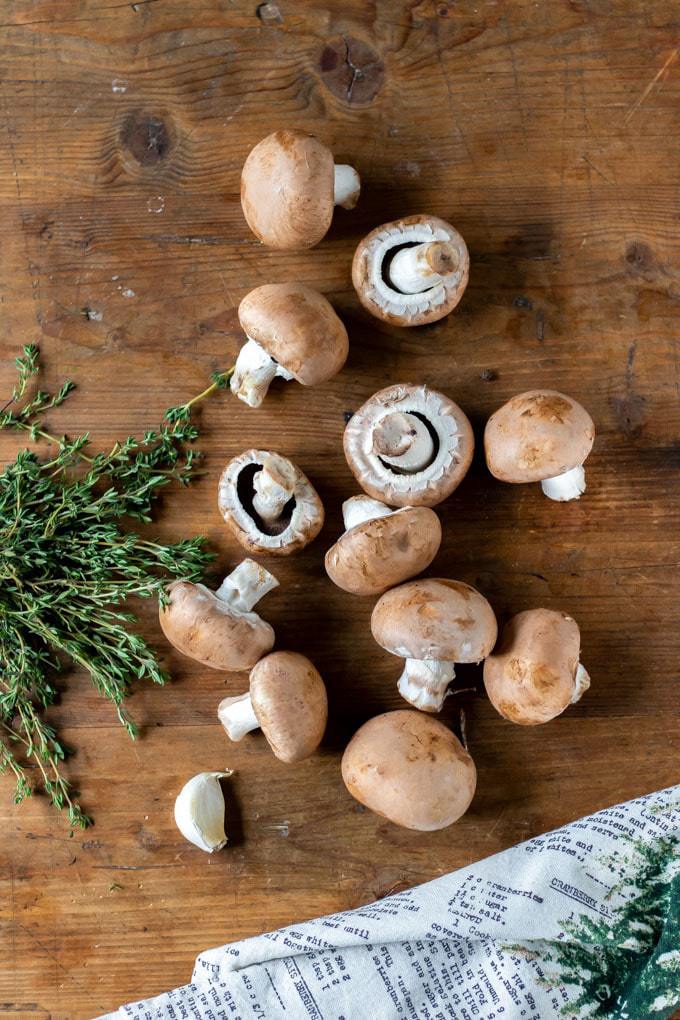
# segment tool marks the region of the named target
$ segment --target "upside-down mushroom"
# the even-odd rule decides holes
[[[229,671],[251,669],[259,659],[273,648],[275,636],[272,626],[252,611],[256,603],[279,583],[274,576],[251,559],[245,559],[227,576],[216,591],[212,591],[203,584],[182,580],[171,583],[167,590],[167,601],[159,610],[160,623],[167,640],[181,653],[215,669]]]
[[[361,241],[355,252],[352,268],[353,283],[360,301],[369,312],[383,321],[400,326],[415,326],[434,322],[446,316],[460,301],[467,285],[469,273],[469,256],[465,242],[456,229],[436,216],[413,215],[377,227]]]
[[[394,506],[435,506],[449,496],[462,481],[471,463],[474,449],[474,437],[470,423],[461,408],[443,394],[424,385],[395,384],[376,393],[349,419],[344,436],[344,451],[349,466],[362,489],[375,499]]]
[[[510,721],[524,725],[534,725],[547,722],[562,713],[569,705],[577,702],[590,685],[589,675],[580,662],[580,632],[576,621],[565,613],[546,609],[535,609],[516,614],[504,627],[498,646],[484,663],[484,681],[489,699],[498,712]]]
[[[345,363],[348,352],[348,338],[346,329],[325,297],[312,288],[302,284],[289,283],[262,285],[249,292],[240,303],[238,313],[240,324],[247,338],[238,355],[230,382],[231,392],[251,407],[260,407],[273,379],[278,376],[288,381],[295,380],[305,386],[314,386],[326,381],[338,373]]]
[[[308,479],[296,465],[278,453],[251,449],[243,452],[228,463],[221,475],[218,490],[218,506],[227,525],[241,545],[250,552],[287,555],[303,548],[315,538],[323,525],[324,513],[322,502]]]
[[[557,501],[568,501],[579,498],[586,489],[584,464],[593,446],[595,430],[591,416],[576,400],[562,393],[551,390],[533,390],[517,395],[495,412],[487,422],[484,438],[487,465],[492,475],[502,481],[513,483],[540,482],[545,496]]]
[[[474,796],[476,785],[476,770],[473,760],[454,734],[438,720],[413,710],[397,710],[372,718],[357,731],[344,752],[341,768],[343,780],[350,794],[363,805],[397,825],[420,831],[435,831],[451,825],[466,812]]]
[[[326,571],[333,582],[344,590],[359,595],[372,595],[379,594],[425,570],[435,557],[440,545],[442,534],[440,522],[434,511],[426,507],[407,507],[393,510],[381,502],[366,496],[354,496],[343,503],[343,517],[346,530],[326,554],[325,563]]]
[[[496,643],[497,625],[494,613],[487,600],[474,588],[462,582],[437,578],[412,581],[386,592],[377,602],[372,613],[371,628],[374,639],[387,651],[406,660],[398,684],[399,694],[417,708],[426,712],[440,712],[449,687],[455,676],[455,663],[479,663],[487,657]]]
[[[302,761],[315,751],[322,739],[327,723],[327,696],[323,680],[310,660],[301,654],[287,651],[277,651],[259,660],[251,672],[249,693],[223,699],[218,708],[218,717],[231,741],[240,741],[248,733],[258,728],[262,730],[275,756],[285,763]]]
[[[241,204],[247,223],[258,239],[271,248],[286,250],[307,249],[320,242],[329,229],[335,205],[352,210],[357,203],[360,191],[360,179],[355,169],[347,164],[335,164],[331,150],[314,136],[297,130],[281,130],[268,135],[253,148],[246,159],[241,175]]]

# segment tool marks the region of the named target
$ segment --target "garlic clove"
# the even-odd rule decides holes
[[[231,776],[231,769],[220,772],[205,772],[197,774],[186,783],[176,798],[174,812],[177,827],[186,839],[202,850],[212,853],[224,847],[227,842],[224,826],[225,802],[219,780]]]

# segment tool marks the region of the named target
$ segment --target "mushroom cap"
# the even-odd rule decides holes
[[[302,761],[316,750],[325,732],[328,710],[326,690],[322,678],[310,660],[303,655],[288,651],[277,651],[261,659],[252,670],[250,677],[250,693],[253,709],[263,732],[277,758],[287,763]]]
[[[345,363],[349,347],[346,329],[326,298],[316,290],[303,284],[287,283],[262,285],[249,292],[240,303],[238,311],[239,320],[245,333],[254,340],[301,384],[311,386],[326,381],[338,373]]]
[[[454,227],[438,217],[425,214],[416,214],[378,226],[359,243],[352,262],[352,281],[361,303],[371,314],[388,323],[401,326],[417,326],[437,321],[451,312],[459,302],[467,286],[469,275],[469,255],[464,239]],[[391,286],[385,278],[384,265],[386,256],[403,245],[433,241],[451,242],[458,251],[458,266],[455,272],[441,278],[441,282],[428,290],[413,294],[405,294]]]
[[[580,649],[580,632],[575,620],[563,612],[544,609],[535,609],[517,613],[504,627],[498,646],[484,663],[484,682],[489,699],[498,712],[508,720],[524,725],[534,725],[547,722],[563,712],[573,700]]]
[[[431,716],[412,710],[397,710],[380,715],[366,722],[352,738],[343,755],[341,768],[343,780],[350,794],[371,810],[398,825],[421,831],[434,831],[450,825],[463,815],[471,803],[476,788],[476,769],[472,758],[449,729]]]
[[[554,390],[531,390],[515,396],[490,417],[485,428],[484,441],[488,469],[497,478],[508,483],[524,483],[535,482],[558,476],[583,464],[592,449],[595,433],[594,424],[588,412],[573,398]]]
[[[240,544],[250,552],[277,555],[288,555],[303,548],[315,538],[323,526],[324,518],[324,509],[320,498],[309,480],[298,467],[286,458],[281,458],[288,464],[295,479],[295,486],[291,499],[295,501],[290,511],[285,514],[282,527],[268,527],[253,508],[253,479],[271,452],[249,449],[232,459],[223,470],[218,484],[218,507],[229,529]]]
[[[343,444],[348,465],[363,490],[374,498],[394,506],[435,506],[449,496],[458,486],[470,467],[474,450],[474,435],[469,421],[461,408],[445,395],[424,385],[394,384],[379,391],[369,398],[350,419],[345,430]],[[373,449],[374,431],[382,419],[394,412],[412,412],[427,422],[436,439],[436,452],[432,463],[418,473],[402,474],[391,469]]]
[[[374,518],[356,525],[344,533],[325,555],[325,567],[330,578],[339,588],[357,595],[372,595],[379,594],[426,569],[435,557],[440,546],[442,534],[441,525],[435,512],[427,507],[407,507],[378,518]]]
[[[244,164],[241,177],[241,203],[246,222],[258,239],[271,248],[283,250],[307,249],[314,246],[324,237],[330,226],[334,209],[334,160],[331,151],[314,136],[297,130],[281,130],[268,135],[251,150]]]
[[[250,670],[261,657],[272,649],[275,638],[273,628],[255,613],[239,611],[217,596],[202,584],[179,580],[170,584],[167,589],[169,600],[166,606],[159,608],[159,618],[161,627],[168,641],[180,652],[211,668],[228,671]]]
[[[374,638],[386,651],[404,658],[472,663],[485,659],[494,647],[497,637],[497,625],[494,613],[489,603],[476,589],[460,581],[437,578],[412,581],[386,592],[377,602],[372,613],[371,628]]]

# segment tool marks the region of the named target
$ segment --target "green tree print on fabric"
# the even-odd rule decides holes
[[[615,886],[611,893],[623,894],[627,899],[611,917],[594,920],[583,914],[562,922],[570,942],[552,942],[542,961],[556,968],[549,976],[550,985],[562,984],[582,989],[577,999],[562,1008],[563,1016],[601,1018],[605,1020],[641,1020],[646,1017],[658,1020],[669,1016],[680,1003],[680,840],[672,835],[651,845],[636,840],[632,845],[632,857],[629,863],[631,874]],[[608,866],[612,872],[620,868],[621,859],[617,856]]]

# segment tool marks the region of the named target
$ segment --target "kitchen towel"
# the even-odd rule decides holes
[[[610,808],[435,880],[368,905],[302,923],[202,953],[197,959],[191,983],[163,995],[124,1006],[101,1020],[358,1020],[443,1020],[548,1020],[553,1017],[666,1018],[680,1005],[680,785]]]

